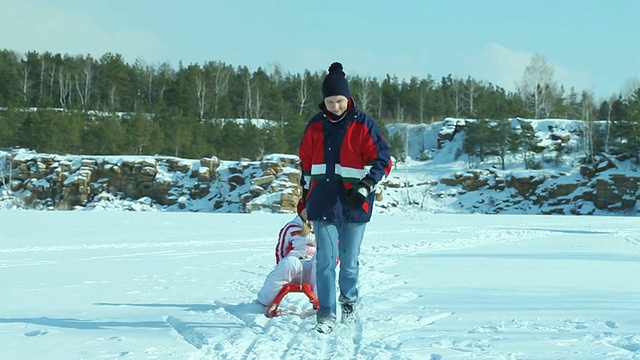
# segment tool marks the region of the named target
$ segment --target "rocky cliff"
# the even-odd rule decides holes
[[[171,210],[235,212],[270,211],[292,211],[300,195],[299,182],[301,174],[297,157],[286,155],[270,155],[259,161],[221,161],[215,157],[196,160],[171,157],[145,156],[67,156],[36,153],[22,150],[17,150],[10,153],[4,153],[2,179],[5,201],[10,194],[15,196],[16,201],[26,208],[65,210],[88,206],[96,202],[118,199],[131,199],[143,204],[154,205]]]
[[[379,186],[380,195],[376,207],[381,211],[415,211],[477,213],[566,214],[615,214],[636,215],[640,213],[640,175],[634,160],[602,154],[597,156],[588,164],[581,164],[584,153],[581,149],[581,122],[564,120],[518,120],[513,123],[527,122],[535,130],[538,141],[532,155],[539,166],[535,169],[524,169],[521,158],[511,158],[505,171],[494,155],[481,163],[473,163],[460,154],[468,120],[448,119],[439,123],[390,126],[391,130],[406,134],[408,155]],[[299,183],[301,173],[298,156],[281,154],[268,155],[257,161],[222,161],[216,158],[190,159],[156,156],[93,156],[41,154],[20,149],[0,152],[0,208],[27,208],[61,210],[82,209],[115,209],[226,212],[292,212],[301,194]],[[412,161],[412,156],[419,156],[423,161]]]

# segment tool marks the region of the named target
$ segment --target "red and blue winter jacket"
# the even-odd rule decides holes
[[[371,217],[376,192],[372,190],[361,208],[352,208],[346,205],[347,190],[356,186],[361,179],[367,176],[376,184],[385,176],[389,174],[391,167],[390,149],[375,121],[368,115],[356,107],[350,98],[346,115],[338,122],[331,121],[323,104],[320,105],[322,111],[311,118],[306,127],[299,149],[302,172],[301,184],[303,188],[304,197],[308,220],[319,220],[331,222],[368,222]]]

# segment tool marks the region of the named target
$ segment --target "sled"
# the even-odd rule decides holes
[[[286,283],[282,288],[278,294],[267,308],[265,315],[270,318],[280,315],[281,313],[278,309],[279,304],[282,299],[289,293],[294,292],[301,292],[305,294],[309,299],[313,306],[314,311],[315,310],[319,309],[319,302],[317,297],[313,291],[310,284],[302,284]]]

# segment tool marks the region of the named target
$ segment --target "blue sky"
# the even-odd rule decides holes
[[[555,70],[555,78],[567,87],[592,91],[599,100],[625,90],[640,79],[640,48],[636,45],[640,36],[640,2],[631,0],[589,1],[574,2],[541,0],[525,2],[495,0],[428,1],[377,1],[209,0],[0,0],[0,48],[25,52],[30,50],[99,56],[107,52],[121,53],[130,62],[141,59],[150,64],[168,62],[177,67],[178,61],[188,64],[220,60],[235,66],[246,65],[253,71],[259,67],[271,69],[277,64],[288,72],[325,71],[332,61],[342,61],[347,73],[382,78],[388,74],[403,78],[432,76],[438,79],[449,74],[455,77],[488,81],[512,91],[535,53],[543,56]]]

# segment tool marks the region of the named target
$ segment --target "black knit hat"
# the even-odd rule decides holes
[[[342,95],[350,99],[350,93],[349,86],[345,78],[345,73],[343,72],[343,68],[342,64],[338,62],[331,63],[329,70],[329,74],[325,78],[322,85],[322,90],[323,98],[326,98],[330,96]]]

